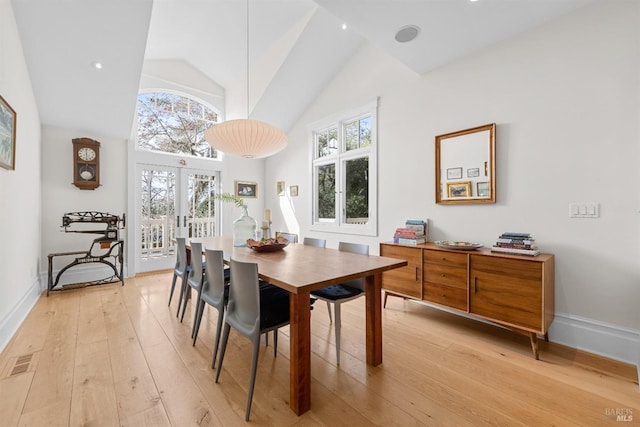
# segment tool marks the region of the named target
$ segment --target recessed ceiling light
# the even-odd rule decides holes
[[[96,69],[101,70],[103,68],[103,64],[99,61],[93,61],[91,64],[92,67]]]
[[[395,36],[396,41],[403,43],[409,42],[413,40],[418,36],[420,32],[420,28],[415,25],[408,25],[400,28],[397,32]]]
[[[343,23],[341,27],[343,29],[341,30],[346,30],[348,27],[346,23]]]

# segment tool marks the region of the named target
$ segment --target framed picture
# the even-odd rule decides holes
[[[479,177],[480,171],[480,169],[478,168],[469,168],[471,169],[467,169],[467,177],[470,178],[475,177]]]
[[[243,198],[257,198],[257,183],[253,182],[235,181],[235,196]]]
[[[449,198],[454,198],[471,197],[471,181],[461,181],[459,182],[455,182],[447,183],[447,193]]]
[[[490,189],[489,182],[478,182],[477,185],[477,196],[480,197],[489,197],[490,195]]]
[[[298,195],[298,185],[292,185],[294,186],[290,186],[290,193],[291,197],[297,197]]]
[[[277,184],[276,188],[276,192],[278,196],[284,196],[285,194],[285,182],[283,181],[278,181]]]
[[[447,171],[447,178],[448,180],[453,179],[462,179],[462,171],[463,171],[462,167],[459,167],[455,168],[448,168]]]
[[[16,119],[17,115],[15,111],[6,101],[1,95],[0,98],[0,167],[1,167],[11,170],[15,170],[16,129]]]

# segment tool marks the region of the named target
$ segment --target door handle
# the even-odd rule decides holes
[[[186,229],[187,226],[187,219],[186,215],[184,215],[183,224]]]
[[[180,226],[179,215],[177,215],[176,218],[176,227],[179,228]]]
[[[478,291],[477,281],[477,277],[474,277],[474,293],[477,293]]]

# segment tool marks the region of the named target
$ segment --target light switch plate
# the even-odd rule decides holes
[[[599,203],[571,203],[569,206],[569,217],[574,218],[599,218]]]

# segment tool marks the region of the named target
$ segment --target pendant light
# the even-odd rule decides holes
[[[270,156],[284,149],[289,141],[286,134],[279,129],[265,122],[249,119],[249,0],[246,0],[246,14],[247,54],[246,58],[247,72],[247,119],[229,120],[212,126],[205,132],[205,138],[210,145],[226,154],[250,158],[261,158]]]

